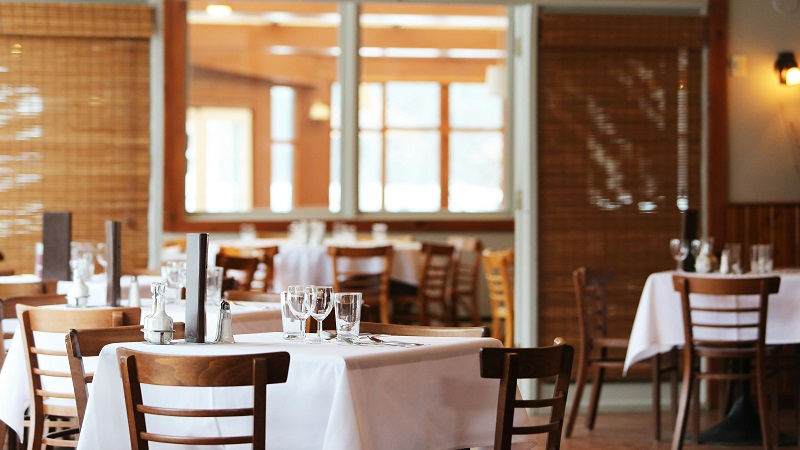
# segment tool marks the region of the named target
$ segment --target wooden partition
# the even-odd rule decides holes
[[[726,232],[723,240],[717,242],[717,251],[721,250],[726,242],[736,242],[742,244],[742,255],[744,267],[747,271],[750,266],[750,246],[756,244],[770,244],[774,246],[773,255],[775,268],[800,267],[800,203],[759,203],[757,204],[728,204],[725,209],[725,220]]]

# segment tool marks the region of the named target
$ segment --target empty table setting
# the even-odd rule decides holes
[[[310,344],[283,340],[280,333],[236,335],[234,345],[209,345],[174,342],[169,345],[154,346],[143,343],[112,344],[103,348],[97,366],[78,449],[128,448],[128,427],[122,381],[116,351],[118,347],[166,355],[226,355],[286,351],[291,358],[287,382],[267,387],[267,448],[320,449],[354,449],[459,448],[492,445],[497,403],[497,380],[480,379],[478,352],[481,347],[501,347],[501,342],[490,338],[390,337],[392,341],[412,342],[424,345],[404,347],[393,345],[350,345],[343,343]],[[206,405],[237,407],[252,401],[252,388],[205,388],[188,392],[183,388],[143,386],[143,396],[173,407],[202,407]],[[223,435],[247,434],[250,423],[246,420],[205,418],[196,427],[205,434],[212,430]],[[177,419],[163,418],[148,423],[148,431],[161,432],[175,426]]]

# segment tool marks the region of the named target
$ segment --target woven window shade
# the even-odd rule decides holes
[[[105,240],[105,220],[119,220],[123,224],[122,260],[125,267],[145,267],[147,260],[147,217],[149,198],[149,40],[153,25],[153,9],[144,5],[2,3],[0,9],[0,191],[0,249],[5,255],[4,267],[12,267],[19,273],[33,273],[35,244],[42,240],[42,216],[44,211],[71,211],[73,215],[73,240],[97,243]]]
[[[677,206],[679,197],[691,208],[700,207],[701,99],[701,51],[704,29],[703,18],[680,17],[547,14],[541,18],[539,62],[539,255],[539,342],[551,342],[554,336],[565,336],[568,342],[579,342],[578,320],[571,274],[578,266],[607,269],[615,273],[610,292],[609,326],[612,337],[628,337],[644,283],[649,273],[675,268],[668,250],[668,240],[681,232],[681,214]]]

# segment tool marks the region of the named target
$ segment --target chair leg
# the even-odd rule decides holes
[[[758,409],[760,417],[760,421],[762,438],[762,442],[764,450],[773,450],[773,435],[771,431],[770,424],[769,412],[767,408],[767,402],[766,381],[764,377],[765,373],[763,365],[757,364],[756,372],[757,372],[756,380],[757,398]]]
[[[565,430],[565,437],[567,438],[571,437],[575,421],[579,410],[584,387],[588,370],[588,364],[584,359],[583,353],[581,354],[579,360],[578,358],[579,363],[575,387],[573,394],[573,400]]]
[[[679,356],[677,347],[673,347],[670,352],[670,358],[672,362],[672,367],[670,371],[671,408],[670,412],[672,425],[674,426],[677,415],[678,405],[678,392]]]
[[[700,396],[700,380],[698,379],[695,384],[693,390],[691,415],[692,425],[692,441],[695,445],[699,443],[700,425],[700,413],[701,409]]]
[[[32,414],[28,431],[28,450],[39,450],[42,446],[42,442],[44,423],[44,417],[40,414]]]
[[[691,399],[693,388],[693,384],[694,378],[692,372],[692,364],[687,364],[684,368],[683,383],[682,381],[679,407],[672,441],[671,450],[682,450],[688,416],[689,406]]]
[[[599,400],[600,395],[604,378],[605,368],[598,366],[593,379],[592,389],[587,414],[587,429],[592,430],[595,423]]]
[[[661,362],[661,354],[655,354],[651,363],[651,379],[652,401],[652,410],[654,438],[655,441],[659,441],[661,433],[661,378],[660,374],[662,369]]]

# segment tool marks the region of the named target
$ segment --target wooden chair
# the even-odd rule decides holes
[[[79,426],[82,427],[89,393],[88,386],[92,381],[94,373],[86,371],[83,358],[98,357],[103,347],[108,344],[124,342],[138,342],[143,340],[143,325],[128,325],[105,328],[70,329],[66,339],[67,354],[73,386],[78,416]],[[184,339],[185,323],[176,321],[173,325],[175,331],[173,339]]]
[[[421,336],[444,337],[463,337],[467,338],[488,337],[489,333],[488,327],[442,327],[411,325],[397,324],[389,324],[370,322],[361,322],[359,330],[361,333],[393,335],[400,336]]]
[[[251,248],[229,247],[220,247],[219,254],[223,254],[227,256],[242,257],[258,257],[259,263],[250,287],[256,291],[256,283],[258,286],[258,290],[265,292],[274,292],[274,258],[279,252],[279,246],[269,246],[265,247]]]
[[[229,290],[225,292],[224,297],[227,300],[244,302],[248,301],[263,302],[280,302],[280,294],[263,292],[236,290]]]
[[[232,256],[219,253],[216,258],[216,266],[223,268],[223,278],[234,278],[238,283],[236,289],[245,290],[250,290],[254,276],[260,262],[257,257],[246,257]]]
[[[124,348],[118,348],[117,353],[121,368],[132,450],[147,449],[149,442],[154,442],[205,445],[251,444],[254,450],[265,450],[267,384],[284,383],[288,374],[290,359],[288,352],[218,356],[169,356],[139,352]],[[253,406],[248,408],[230,409],[188,409],[166,408],[145,404],[142,399],[141,384],[169,386],[217,387],[226,386],[253,386]],[[197,437],[149,433],[146,425],[145,414],[156,416],[188,417],[227,417],[252,416],[252,436]]]
[[[773,394],[771,419],[767,414],[767,379],[777,373],[776,369],[768,367],[768,358],[777,347],[766,347],[765,340],[769,295],[777,293],[780,286],[780,277],[772,276],[745,278],[704,278],[673,275],[674,289],[680,293],[684,321],[683,380],[678,416],[672,443],[672,450],[680,450],[683,446],[690,401],[699,380],[755,380],[763,448],[770,449],[776,447],[777,427],[777,397]],[[726,365],[714,363],[728,360],[745,361],[753,370],[731,372],[717,369]],[[702,301],[694,294],[730,297]],[[754,296],[754,302],[748,302],[734,296]],[[707,358],[708,364],[700,365],[700,358]]]
[[[334,278],[333,286],[335,292],[361,292],[363,304],[366,308],[362,310],[362,317],[371,320],[377,320],[383,323],[389,323],[390,319],[389,308],[389,294],[393,255],[393,249],[391,245],[375,247],[342,247],[332,246],[327,249],[332,261]],[[363,265],[370,262],[377,263],[373,270],[364,270]]]
[[[535,348],[481,348],[480,353],[480,365],[481,377],[485,378],[500,379],[494,448],[500,450],[511,449],[512,435],[547,434],[546,450],[556,450],[560,448],[560,443],[574,353],[573,347],[565,344],[563,338],[556,338],[554,346]],[[554,379],[554,389],[551,397],[530,400],[517,399],[517,380],[522,379],[540,379],[543,378]],[[514,414],[516,408],[551,408],[549,420],[546,424],[516,427],[513,423]]]
[[[0,283],[0,298],[7,298],[21,296],[44,294],[53,294],[57,293],[57,280],[44,280],[42,281],[25,282],[15,283]]]
[[[590,271],[582,267],[573,271],[573,282],[577,308],[581,346],[579,350],[577,376],[572,405],[566,426],[565,437],[571,437],[585,385],[590,373],[592,374],[592,389],[586,417],[586,425],[589,430],[593,430],[596,419],[598,406],[606,369],[622,370],[629,339],[608,337],[607,314],[607,288],[613,277],[609,272],[599,271]],[[651,376],[652,398],[653,436],[656,441],[660,440],[661,428],[661,385],[662,375],[668,374],[671,382],[671,417],[675,416],[677,397],[677,351],[674,347],[670,352],[656,355],[649,360]]]
[[[18,303],[17,310],[29,372],[31,403],[29,410],[31,418],[28,435],[29,449],[40,449],[42,445],[68,447],[77,447],[77,440],[65,440],[64,437],[77,435],[79,429],[75,428],[46,433],[46,419],[55,418],[76,418],[78,414],[76,404],[64,404],[66,400],[74,400],[75,396],[72,392],[54,392],[44,389],[43,381],[49,377],[71,379],[71,373],[67,371],[66,348],[56,349],[38,347],[34,338],[34,332],[68,333],[71,328],[97,328],[136,324],[140,323],[141,309],[137,307],[129,308],[90,308],[86,309],[70,308],[61,309],[42,307],[33,307]],[[49,368],[57,357],[63,358],[64,371]],[[39,355],[47,356],[49,363],[46,367],[40,367]]]
[[[3,268],[1,269],[0,270],[0,276],[11,276],[15,275],[15,269],[11,268]]]
[[[443,324],[450,323],[452,305],[448,302],[448,284],[453,261],[454,246],[430,243],[423,243],[421,250],[423,261],[419,283],[416,290],[416,295],[410,296],[399,295],[392,298],[394,309],[391,319],[391,323],[417,323],[421,325],[429,325],[433,319]]]
[[[16,307],[17,304],[25,304],[31,306],[39,306],[59,304],[66,304],[66,296],[53,293],[54,294],[45,294],[27,295],[15,297],[9,297],[4,299],[0,299],[0,325],[4,319],[10,319],[17,318]],[[0,368],[2,368],[6,355],[6,347],[5,340],[13,338],[15,330],[3,329],[0,335]],[[4,423],[0,422],[0,449],[5,441],[6,435],[9,429]],[[13,447],[12,442],[17,445],[16,434],[12,432],[9,435],[9,448]]]
[[[506,347],[513,347],[514,333],[514,271],[514,253],[512,249],[496,250],[485,249],[482,254],[482,261],[490,300],[492,316],[491,332],[493,337],[502,341]]]
[[[447,244],[454,246],[454,262],[450,292],[452,306],[451,310],[452,314],[451,322],[453,326],[458,326],[460,321],[459,314],[460,310],[466,311],[472,326],[480,326],[482,322],[478,293],[478,273],[481,261],[481,254],[483,247],[481,240],[475,237],[463,236],[450,236],[447,240]]]

